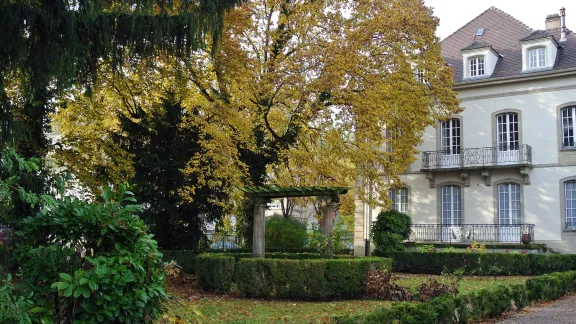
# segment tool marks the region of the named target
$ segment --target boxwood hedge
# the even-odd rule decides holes
[[[392,263],[390,259],[382,258],[354,258],[350,257],[339,259],[274,259],[270,258],[262,259],[238,257],[234,257],[230,254],[202,254],[197,259],[197,268],[198,284],[202,289],[223,292],[228,291],[233,282],[246,297],[271,297],[293,299],[318,300],[336,298],[358,298],[363,296],[365,283],[368,272],[378,269],[386,269],[390,271]]]
[[[402,272],[424,274],[440,274],[445,268],[450,271],[453,271],[460,268],[464,268],[466,274],[473,275],[537,275],[554,272],[565,271],[573,269],[575,264],[575,256],[564,254],[531,254],[509,253],[479,253],[457,252],[388,252],[384,253],[375,253],[380,256],[393,258],[393,271],[398,272]]]
[[[483,319],[494,318],[499,316],[510,308],[513,303],[519,311],[531,302],[555,299],[572,292],[576,292],[576,271],[549,274],[527,280],[527,284],[511,285],[503,285],[491,290],[483,289],[479,291],[455,297],[451,296],[442,296],[423,303],[394,303],[391,308],[383,308],[367,315],[335,317],[333,322],[340,323],[408,323],[431,324],[441,323],[445,324],[458,323],[466,323]]]
[[[165,262],[175,261],[182,269],[185,273],[195,274],[197,256],[204,253],[231,253],[247,257],[251,257],[252,253],[251,249],[247,248],[240,248],[242,249],[218,250],[162,250],[163,258]],[[283,258],[308,258],[320,258],[320,254],[314,249],[308,248],[302,249],[266,249],[266,257]],[[339,257],[353,254],[351,250],[340,250],[335,252]]]

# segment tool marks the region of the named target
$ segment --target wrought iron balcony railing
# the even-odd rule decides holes
[[[501,165],[528,165],[532,163],[532,150],[531,146],[524,144],[525,145],[503,146],[465,149],[422,152],[422,163],[423,169],[481,167],[485,167]]]
[[[461,224],[457,225],[441,224],[415,224],[411,226],[411,233],[408,241],[413,242],[445,242],[449,243],[468,242],[476,241],[479,242],[519,243],[526,240],[530,241],[534,241],[534,224],[515,224],[511,225],[493,224]]]

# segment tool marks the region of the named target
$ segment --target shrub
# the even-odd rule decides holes
[[[571,271],[567,272],[563,272],[550,274],[541,276],[527,280],[526,285],[528,289],[529,293],[528,297],[530,301],[547,300],[551,300],[556,299],[568,293],[576,291],[576,271]]]
[[[52,322],[50,314],[40,314],[37,312],[33,312],[35,304],[31,298],[23,296],[22,292],[18,290],[13,281],[11,276],[7,276],[7,280],[0,280],[0,323],[32,323],[32,319],[34,319],[48,323]]]
[[[221,254],[201,254],[196,259],[197,264],[196,267],[196,273],[198,281],[198,285],[201,289],[209,291],[228,292],[233,281],[235,263],[235,259],[234,257]]]
[[[573,265],[573,259],[572,255],[552,254],[548,255],[536,254],[487,253],[472,253],[464,252],[453,253],[431,252],[424,253],[416,252],[383,252],[377,251],[374,255],[393,258],[393,270],[396,272],[403,272],[423,274],[441,274],[444,269],[450,272],[463,268],[466,274],[473,275],[536,275],[560,271],[566,271],[572,269]]]
[[[381,300],[404,301],[413,299],[413,294],[406,288],[391,282],[392,280],[392,274],[386,270],[377,270],[369,272],[366,282],[366,290],[365,294],[367,298]]]
[[[420,299],[424,301],[444,295],[449,295],[456,296],[458,293],[458,281],[452,281],[450,285],[443,284],[432,278],[430,278],[425,282],[421,284],[418,290]]]
[[[251,259],[242,259],[236,264],[235,275],[235,281],[239,290],[247,297],[271,297],[295,299],[319,300],[327,298],[357,298],[363,296],[366,279],[369,272],[378,269],[390,269],[392,261],[381,258],[334,259],[309,260]]]
[[[409,237],[411,229],[411,217],[398,211],[391,210],[389,211],[384,211],[378,214],[376,222],[372,225],[372,238],[377,250],[382,251],[404,251],[405,249],[401,242]]]
[[[102,204],[85,202],[69,196],[56,200],[45,196],[43,206],[35,216],[24,219],[21,223],[21,231],[17,232],[20,242],[12,251],[19,266],[18,287],[24,296],[31,299],[35,306],[34,311],[38,316],[51,313],[56,322],[112,322],[136,323],[150,322],[158,318],[164,310],[163,303],[167,298],[164,289],[163,264],[155,242],[140,217],[141,206],[133,204],[135,201],[127,186],[121,185],[116,192],[108,189],[102,191]]]
[[[8,274],[11,267],[11,265],[9,262],[9,254],[7,249],[0,242],[0,281],[4,280],[6,279]]]
[[[340,323],[403,323],[434,324],[438,323],[449,324],[464,323],[498,317],[514,306],[515,310],[521,310],[530,302],[556,299],[572,292],[576,291],[576,271],[549,274],[529,279],[526,284],[502,285],[490,290],[484,289],[476,292],[458,296],[441,296],[418,304],[410,303],[403,303],[393,304],[390,309],[384,308],[366,315],[336,317],[333,322]]]
[[[275,216],[267,218],[265,225],[265,240],[267,248],[305,248],[308,238],[307,230],[305,224],[298,220],[293,218],[287,218],[280,216]]]

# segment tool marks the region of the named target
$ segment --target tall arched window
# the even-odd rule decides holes
[[[521,186],[517,183],[508,182],[500,184],[498,186],[497,206],[499,230],[499,242],[519,242],[521,237],[520,229],[522,212],[521,191]]]
[[[574,126],[576,123],[576,106],[570,106],[561,109],[562,127],[562,149],[569,149],[576,148],[575,143],[574,130]]]
[[[565,229],[576,229],[576,180],[572,180],[564,183],[564,188],[565,210]]]

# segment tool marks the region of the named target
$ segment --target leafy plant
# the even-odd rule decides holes
[[[416,251],[419,252],[423,252],[421,253],[428,252],[434,252],[436,251],[436,247],[435,249],[434,245],[420,245],[416,247]]]
[[[411,229],[411,220],[410,216],[400,212],[392,210],[387,211],[382,211],[377,217],[376,221],[372,227],[372,238],[377,250],[382,251],[403,251],[406,249],[401,242],[409,237]]]
[[[456,251],[455,247],[451,246],[451,247],[444,248],[443,252],[448,253],[455,253]]]
[[[307,229],[305,224],[298,220],[293,218],[287,218],[280,216],[273,216],[266,220],[265,229],[266,227],[265,234],[266,248],[304,248],[308,239]]]
[[[91,322],[95,320],[109,322],[120,321],[128,323],[152,321],[159,318],[164,309],[163,303],[167,298],[164,288],[165,279],[162,261],[155,242],[138,214],[142,207],[136,204],[128,185],[120,185],[117,190],[106,189],[102,191],[102,203],[90,203],[66,195],[63,187],[59,188],[60,199],[45,197],[43,206],[35,216],[28,217],[21,222],[21,230],[16,233],[20,240],[13,252],[19,267],[18,276],[20,291],[36,305],[53,312],[56,322]]]
[[[181,267],[173,260],[169,261],[171,262],[164,262],[163,266],[167,282],[171,284],[175,284],[180,283],[182,272],[182,267]]]
[[[392,282],[392,274],[386,270],[378,270],[369,272],[366,282],[366,297],[368,298],[382,300],[403,301],[412,300],[413,294],[406,288]]]
[[[483,253],[487,252],[486,244],[484,243],[480,244],[476,241],[472,241],[474,242],[467,248],[468,253],[469,252]]]

